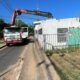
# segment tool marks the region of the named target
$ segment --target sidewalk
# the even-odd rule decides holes
[[[33,51],[31,45],[32,45],[31,42],[28,46],[28,48],[26,52],[23,66],[20,77],[19,76],[19,80],[37,80],[35,79],[36,77],[36,63],[34,59],[32,51]]]
[[[23,66],[19,79],[20,80],[60,80],[60,78],[53,67],[52,68],[52,64],[51,64],[46,56],[45,54],[45,56],[41,54],[44,54],[39,47],[35,45],[37,43],[33,42],[35,43],[30,43],[28,46],[28,50],[26,52]]]

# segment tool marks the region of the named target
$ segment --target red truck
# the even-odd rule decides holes
[[[36,10],[28,10],[16,9],[13,14],[12,19],[11,26],[6,28],[4,28],[4,39],[6,43],[6,45],[18,43],[22,43],[24,39],[27,39],[28,37],[28,28],[27,27],[23,27],[15,26],[15,20],[17,16],[17,15],[21,15],[23,13],[27,14],[31,14],[35,15],[42,16],[46,17],[51,18],[53,17],[51,13],[47,12],[40,11]]]

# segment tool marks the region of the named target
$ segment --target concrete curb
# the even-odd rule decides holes
[[[47,68],[49,71],[50,75],[52,78],[52,80],[61,80],[60,77],[52,64],[50,60],[46,55],[46,53],[42,50],[41,49],[41,53],[43,53],[43,57],[44,57],[46,64],[47,66],[48,64],[48,68]],[[54,74],[54,75],[53,76],[53,74]]]
[[[53,76],[52,74],[54,74],[54,79],[55,80],[61,80],[60,77],[56,71],[54,67],[53,65],[52,67],[52,63],[51,63],[49,58],[44,54],[46,53],[43,54],[46,62],[49,66],[48,68],[51,74],[51,76]]]
[[[1,45],[0,49],[6,46],[6,44],[2,46]]]
[[[49,70],[49,73],[52,78],[52,80],[61,80],[60,77],[52,64],[50,60],[47,56],[44,50],[42,49],[41,50],[41,52],[43,56],[46,63],[44,64],[48,65],[47,69]],[[41,45],[36,44],[40,47],[39,48],[41,48],[40,46]],[[54,77],[53,75],[54,73]]]

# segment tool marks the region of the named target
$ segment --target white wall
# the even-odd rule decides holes
[[[45,36],[45,43],[50,43],[46,45],[47,50],[48,49],[53,47],[49,44],[53,44],[51,45],[56,46],[67,45],[67,43],[66,42],[60,43],[57,41],[57,28],[63,28],[76,27],[80,27],[80,25],[79,18],[68,18],[66,19],[58,19],[60,20],[54,19],[50,19],[43,21],[40,22],[40,24],[35,26],[35,30],[39,30],[41,27],[43,31],[43,32],[42,36],[40,33],[40,35],[38,34],[34,34],[38,36],[36,37],[41,45],[42,46],[44,47],[45,45],[44,44],[44,40],[43,36],[47,34],[47,36]],[[38,29],[36,29],[36,28],[37,28]]]

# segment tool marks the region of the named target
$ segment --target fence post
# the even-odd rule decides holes
[[[43,34],[43,42],[44,46],[43,44],[44,51],[46,51],[46,36],[47,35]]]

